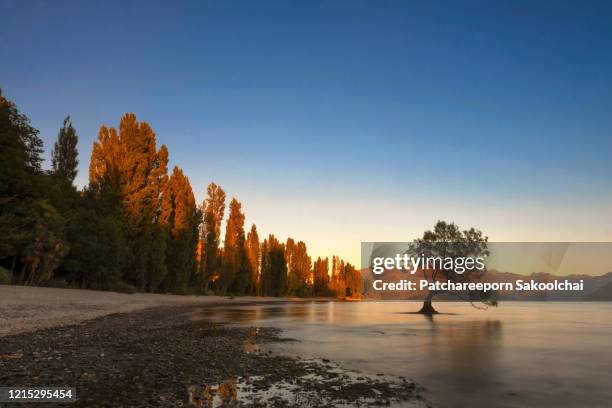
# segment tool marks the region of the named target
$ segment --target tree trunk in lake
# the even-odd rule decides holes
[[[433,308],[432,304],[432,300],[435,294],[434,292],[430,291],[425,299],[422,307],[417,313],[428,315],[438,314],[438,312]]]

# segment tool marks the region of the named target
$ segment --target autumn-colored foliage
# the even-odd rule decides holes
[[[257,225],[253,224],[247,236],[246,247],[247,245],[247,253],[250,265],[251,278],[249,280],[249,286],[247,289],[247,293],[253,295],[257,295],[258,293],[260,282],[260,258],[261,260],[260,244],[256,226]]]
[[[164,144],[157,151],[156,136],[151,127],[145,122],[138,122],[134,114],[125,114],[120,121],[119,130],[102,126],[92,151],[90,166],[90,184],[95,190],[103,191],[102,187],[120,194],[128,241],[131,250],[129,260],[123,275],[125,281],[140,290],[154,291],[158,290],[167,273],[166,258],[166,226],[162,223],[160,213],[162,192],[167,181],[168,150]]]
[[[221,278],[219,281],[219,286],[222,292],[228,291],[239,294],[244,294],[249,286],[249,281],[251,277],[251,265],[249,261],[245,239],[244,224],[245,217],[241,209],[241,205],[234,197],[230,204],[230,212],[226,227],[225,242],[224,240]]]
[[[201,213],[196,204],[189,180],[183,173],[181,169],[175,166],[172,173],[162,191],[160,221],[168,232],[166,256],[167,274],[162,283],[163,288],[170,291],[181,292],[187,291],[189,284],[195,277],[197,269],[197,261],[195,257],[198,243],[198,227],[201,221]]]
[[[214,183],[210,183],[207,189],[207,196],[201,208],[203,215],[200,238],[203,242],[203,254],[200,267],[201,287],[206,290],[218,280],[220,276],[221,266],[221,254],[220,247],[221,223],[223,218],[225,207],[225,192],[221,187]]]
[[[213,182],[208,185],[206,198],[201,206],[197,206],[189,179],[177,165],[168,176],[169,152],[165,145],[158,146],[155,132],[147,122],[139,121],[133,113],[124,114],[117,127],[102,125],[93,146],[89,168],[89,185],[79,191],[74,185],[78,165],[77,132],[68,116],[64,121],[52,152],[52,170],[42,171],[42,141],[26,116],[0,94],[0,158],[3,163],[0,178],[0,267],[9,271],[9,279],[22,284],[39,285],[55,281],[67,286],[132,292],[137,291],[188,293],[246,294],[272,296],[359,296],[361,280],[357,269],[334,256],[330,275],[328,258],[312,261],[305,242],[290,238],[284,243],[271,234],[261,243],[255,224],[246,234],[244,206],[235,198],[230,201],[224,239],[221,239],[226,203],[225,190]]]

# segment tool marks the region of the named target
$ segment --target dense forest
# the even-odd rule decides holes
[[[0,93],[0,159],[2,163],[0,178],[0,284],[43,285],[134,292],[168,292],[182,294],[218,294],[280,296],[359,296],[361,289],[361,275],[355,267],[337,257],[312,260],[304,242],[288,238],[284,243],[271,234],[262,241],[254,224],[245,232],[245,215],[241,203],[233,197],[226,209],[227,197],[221,186],[211,182],[207,188],[207,197],[201,205],[197,204],[188,178],[178,166],[168,172],[169,151],[165,145],[157,146],[156,135],[149,124],[138,120],[134,114],[124,114],[117,128],[102,126],[93,145],[89,169],[89,184],[80,190],[74,184],[78,166],[77,133],[69,116],[64,120],[51,153],[51,169],[42,169],[43,143],[38,130],[32,127],[29,118]],[[225,232],[221,227],[228,211]]]

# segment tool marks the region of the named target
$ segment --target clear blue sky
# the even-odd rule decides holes
[[[160,143],[168,144],[172,164],[185,168],[200,202],[207,182],[214,180],[244,203],[248,222],[255,222],[263,232],[304,239],[316,256],[335,252],[358,263],[360,240],[410,240],[440,218],[480,228],[494,240],[612,240],[612,3],[573,1],[458,2],[358,1],[291,2],[13,1],[0,1],[0,88],[33,120],[49,150],[65,115],[70,114],[79,133],[81,161],[78,185],[86,184],[90,148],[101,124],[116,125],[124,112],[133,112],[154,127]]]

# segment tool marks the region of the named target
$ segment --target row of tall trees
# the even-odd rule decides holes
[[[344,296],[359,297],[361,292],[361,276],[359,271],[338,257],[332,257],[340,269],[330,274],[327,258],[324,262],[319,260],[318,272],[323,278],[315,286],[317,262],[313,264],[305,243],[290,238],[284,243],[271,234],[261,242],[255,224],[251,225],[249,232],[245,235],[245,218],[241,203],[234,197],[230,202],[223,246],[220,245],[221,225],[225,211],[226,194],[222,188],[212,182],[207,189],[207,197],[201,206],[203,221],[200,228],[200,239],[197,253],[199,257],[199,280],[204,290],[221,294],[277,296]]]
[[[197,205],[189,180],[180,168],[175,166],[168,175],[169,152],[165,145],[158,146],[155,133],[147,123],[139,121],[134,114],[124,114],[117,128],[102,126],[93,146],[89,168],[89,184],[79,192],[74,184],[78,165],[77,134],[69,117],[65,119],[52,152],[52,168],[46,172],[41,168],[43,145],[38,131],[32,127],[28,118],[0,94],[0,159],[3,163],[0,181],[0,283],[13,282],[36,285],[53,281],[75,287],[129,291],[170,292],[180,293],[205,292],[275,296],[359,296],[361,281],[358,270],[334,256],[330,275],[328,259],[311,261],[305,242],[290,238],[284,243],[271,234],[261,242],[255,224],[245,234],[245,215],[240,202],[235,197],[230,200],[223,240],[222,227],[226,209],[226,194],[219,185],[212,183],[207,187],[207,196],[201,206]]]

